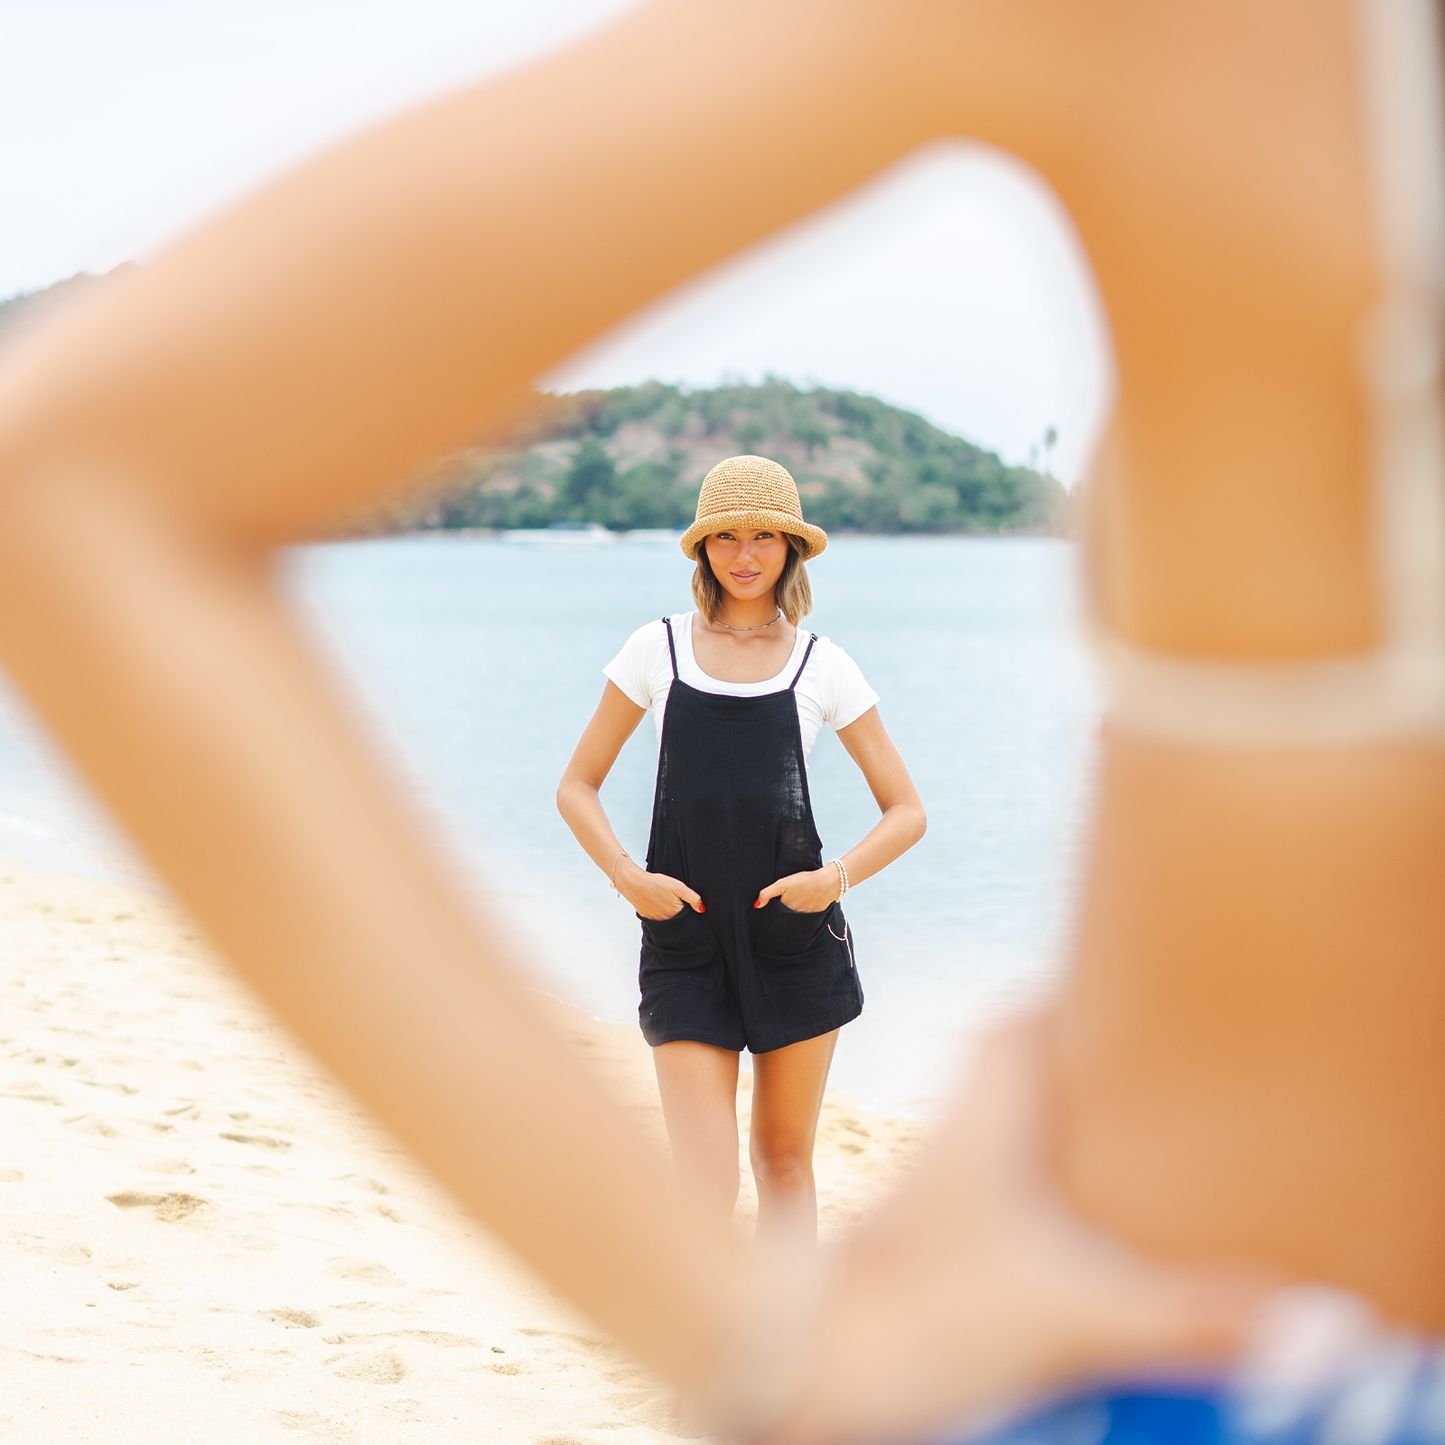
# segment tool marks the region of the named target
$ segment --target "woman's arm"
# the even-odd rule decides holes
[[[836,734],[865,777],[882,815],[868,835],[841,857],[851,886],[878,873],[925,836],[926,814],[908,770],[874,706]],[[818,912],[841,895],[841,877],[831,861],[821,869],[782,877],[761,891],[754,906],[761,907],[773,897],[781,897],[785,906],[802,912]]]
[[[875,875],[919,841],[927,830],[926,814],[913,781],[875,706],[836,734],[863,775],[882,814],[878,823],[858,844],[842,857],[851,885]]]
[[[556,800],[560,814],[584,850],[610,880],[614,880],[617,863],[626,853],[608,820],[598,795],[622,748],[647,713],[609,680],[605,685],[603,694],[577,745],[557,789]]]
[[[582,735],[557,790],[557,808],[582,847],[621,893],[644,918],[660,919],[674,916],[684,904],[705,912],[700,895],[679,880],[660,874],[651,874],[630,859],[611,826],[600,799],[600,790],[620,751],[646,713],[609,680],[597,709]]]

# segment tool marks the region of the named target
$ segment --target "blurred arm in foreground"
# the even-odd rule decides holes
[[[1347,0],[1226,0],[1206,7],[1024,0],[668,0],[539,65],[400,119],[283,178],[15,349],[0,375],[0,655],[61,742],[225,955],[314,1051],[491,1228],[648,1364],[703,1396],[727,1353],[738,1265],[692,1216],[665,1167],[591,1091],[529,1007],[515,950],[497,919],[476,916],[387,782],[275,595],[268,557],[365,506],[418,462],[475,438],[529,380],[667,289],[842,195],[924,142],[971,135],[1021,154],[1058,189],[1088,247],[1113,325],[1120,390],[1094,509],[1098,618],[1112,637],[1144,654],[1264,666],[1368,651],[1383,629],[1370,527],[1367,402],[1356,374],[1357,337],[1382,284],[1371,220],[1357,41]],[[1289,753],[1290,786],[1251,755],[1133,734],[1111,734],[1082,954],[1049,1054],[1062,1122],[1056,1153],[1075,1199],[1126,1236],[1196,1257],[1256,1252],[1371,1292],[1402,1313],[1441,1323],[1445,1178],[1423,1131],[1445,1090],[1445,1031],[1420,952],[1445,924],[1445,893],[1423,886],[1445,834],[1445,791],[1434,751]],[[778,1440],[887,1440],[1081,1372],[1227,1345],[1231,1312],[1206,1278],[1147,1272],[1061,1227],[1007,1146],[1008,1108],[973,1097],[900,1198],[845,1251],[838,1294]],[[1385,900],[1399,909],[1373,960],[1389,977],[1383,994],[1361,975],[1363,924]],[[1328,1097],[1351,1105],[1333,1124],[1308,1089],[1331,1070]],[[1299,846],[1328,854],[1325,871],[1294,864]]]

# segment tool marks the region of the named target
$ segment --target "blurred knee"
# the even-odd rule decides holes
[[[763,1145],[750,1148],[750,1157],[754,1175],[760,1188],[775,1194],[790,1194],[804,1191],[811,1183],[811,1156],[796,1147]]]

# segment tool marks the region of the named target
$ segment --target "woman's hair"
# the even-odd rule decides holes
[[[775,589],[775,600],[787,621],[795,626],[812,611],[813,604],[810,584],[803,555],[807,544],[795,535],[784,533],[789,549]],[[716,621],[722,607],[725,594],[708,561],[705,538],[697,547],[697,564],[692,583],[692,592],[698,608],[708,622]]]

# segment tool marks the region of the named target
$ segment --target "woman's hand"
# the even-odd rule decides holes
[[[862,1445],[935,1438],[940,1429],[1089,1378],[1222,1358],[1237,1349],[1267,1288],[1280,1283],[1261,1271],[1169,1265],[1142,1257],[1073,1216],[1054,1192],[1046,1170],[1040,1026],[1031,1019],[1002,1029],[981,1045],[973,1076],[923,1157],[873,1219],[841,1247],[832,1286],[825,1289],[812,1339],[803,1349],[792,1403],[762,1436],[768,1445]]]
[[[642,918],[657,921],[675,917],[686,904],[700,914],[706,911],[700,895],[681,881],[668,875],[648,872],[629,858],[620,861],[615,880],[617,891],[630,902]]]
[[[764,907],[771,898],[778,897],[786,908],[796,912],[821,912],[841,896],[841,879],[838,869],[830,863],[817,870],[792,874],[777,880],[760,892],[754,904],[755,909]]]

